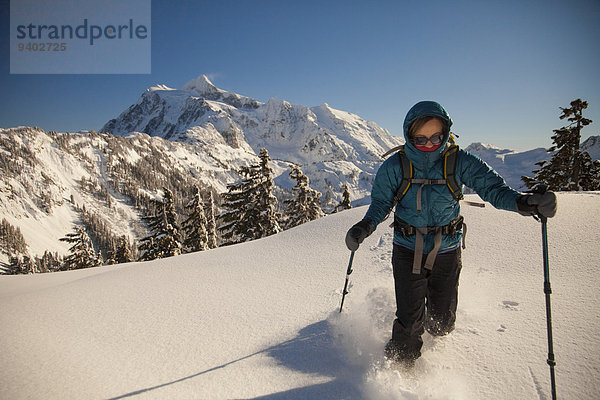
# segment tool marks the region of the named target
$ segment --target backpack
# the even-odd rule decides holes
[[[402,181],[396,192],[394,199],[394,204],[393,209],[398,202],[403,198],[412,184],[421,184],[417,196],[417,211],[421,212],[421,205],[420,196],[422,187],[427,184],[445,184],[448,188],[454,198],[458,201],[464,198],[461,187],[456,178],[456,168],[459,146],[454,143],[454,140],[450,140],[446,149],[442,155],[443,161],[443,179],[438,180],[422,179],[415,179],[412,164],[406,155],[404,149],[404,145],[396,147],[385,153],[382,158],[398,150],[397,154],[400,159],[402,170]]]

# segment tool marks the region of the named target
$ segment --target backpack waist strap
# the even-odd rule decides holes
[[[423,254],[424,242],[424,235],[429,234],[434,235],[434,247],[427,257],[424,267],[425,269],[432,270],[436,258],[442,242],[442,235],[446,235],[455,237],[459,230],[463,229],[463,234],[462,247],[466,249],[466,235],[467,227],[464,221],[464,217],[460,215],[448,224],[444,226],[426,227],[415,227],[407,223],[399,218],[395,217],[393,225],[395,231],[405,237],[416,235],[412,274],[420,274]]]
[[[464,217],[460,215],[448,224],[444,226],[418,228],[411,225],[396,216],[395,215],[394,222],[391,227],[397,232],[404,237],[408,237],[416,234],[418,229],[425,230],[421,233],[426,234],[436,234],[439,230],[442,234],[450,236],[455,237],[459,230],[466,226],[464,222]]]

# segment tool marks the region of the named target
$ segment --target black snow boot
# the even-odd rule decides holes
[[[417,360],[421,355],[420,351],[411,350],[408,346],[392,339],[386,345],[384,350],[384,354],[386,358],[394,363],[407,368],[412,368]]]
[[[435,336],[444,336],[452,332],[455,328],[455,323],[453,318],[448,321],[448,318],[444,321],[435,320],[429,316],[426,316],[424,325],[425,329],[430,335]]]

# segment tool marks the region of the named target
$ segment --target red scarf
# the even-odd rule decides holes
[[[424,152],[432,152],[440,148],[441,146],[441,142],[440,144],[432,146],[432,147],[418,146],[415,145],[416,149],[417,149]]]

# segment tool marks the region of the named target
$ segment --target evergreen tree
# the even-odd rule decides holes
[[[67,236],[58,240],[74,244],[69,250],[70,254],[64,258],[64,262],[63,269],[68,270],[96,267],[101,265],[101,261],[97,256],[94,250],[90,239],[83,227],[76,227],[74,233],[65,234]]]
[[[59,253],[53,254],[47,250],[46,250],[43,255],[41,259],[39,259],[39,266],[40,264],[39,272],[51,272],[59,270],[62,262],[58,254]]]
[[[339,209],[344,210],[351,209],[352,207],[350,201],[350,197],[349,188],[347,184],[345,184],[344,189],[342,202],[337,205],[334,212],[341,210]]]
[[[0,251],[3,251],[7,254],[13,254],[17,253],[26,254],[27,252],[27,245],[23,236],[20,230],[20,228],[12,226],[4,217],[0,223]]]
[[[155,211],[153,215],[148,215],[143,218],[148,225],[150,231],[150,235],[142,239],[138,249],[141,251],[140,260],[144,261],[173,256],[181,254],[182,247],[174,204],[174,200],[172,192],[168,188],[163,188],[164,195],[162,200],[153,200],[154,207]]]
[[[287,218],[286,225],[288,229],[319,218],[323,216],[324,214],[319,204],[321,193],[310,188],[309,183],[309,179],[301,170],[299,166],[293,165],[291,168],[290,177],[296,181],[296,185],[292,188],[292,192],[296,197],[285,201]]]
[[[5,274],[11,274],[15,275],[20,274],[31,274],[39,272],[38,267],[33,259],[29,256],[25,254],[18,254],[18,255],[10,257],[9,262],[8,269]]]
[[[124,263],[133,262],[134,258],[131,245],[127,237],[124,235],[119,238],[116,248],[115,255],[115,259],[116,263]]]
[[[215,217],[215,206],[212,191],[210,191],[208,200],[206,204],[205,210],[205,214],[207,221],[206,227],[208,238],[207,244],[209,249],[218,248],[217,239],[217,227]]]
[[[583,110],[588,107],[588,102],[577,99],[570,103],[570,108],[559,108],[563,111],[559,119],[567,119],[571,124],[554,131],[552,138],[554,145],[547,150],[554,153],[549,160],[536,163],[541,168],[532,172],[536,174],[534,178],[523,176],[522,179],[528,188],[532,188],[537,184],[545,184],[549,190],[558,191],[589,190],[597,190],[600,179],[600,164],[592,162],[591,157],[586,153],[580,152],[581,129],[593,122],[591,120],[583,117]]]
[[[6,274],[16,275],[21,274],[27,274],[26,268],[24,266],[23,259],[23,255],[21,254],[16,254],[18,255],[10,256],[9,261],[8,268],[6,272]]]
[[[323,198],[321,202],[322,204],[322,209],[326,209],[331,211],[327,211],[327,213],[335,213],[336,211],[334,203],[335,203],[332,192],[329,188],[325,193],[324,200]]]
[[[207,221],[204,209],[204,204],[198,187],[196,185],[194,196],[186,206],[186,208],[189,212],[188,218],[184,221],[182,226],[186,236],[183,244],[186,251],[191,252],[203,251],[208,249],[208,242]]]
[[[109,227],[109,225],[99,214],[85,210],[85,208],[74,207],[80,212],[80,218],[81,222],[85,227],[85,229],[99,253],[103,253],[110,259],[109,253],[114,250],[114,245],[117,238],[113,233]]]
[[[34,259],[28,255],[23,255],[23,267],[22,267],[24,271],[23,273],[30,274],[41,272],[38,268],[36,264]]]
[[[107,256],[105,264],[108,265],[113,265],[117,263],[116,258],[116,251],[117,253],[116,245],[115,241],[111,241],[111,246],[110,250],[107,251]]]
[[[19,256],[11,256],[9,259],[9,263],[5,272],[5,274],[15,275],[17,274],[21,274],[21,267],[20,260]]]
[[[579,180],[582,190],[600,190],[600,160],[593,161],[589,153],[584,151],[579,153],[580,154],[580,158],[578,162],[581,168],[581,171],[579,176]]]
[[[261,238],[281,231],[278,221],[278,215],[276,211],[277,200],[273,193],[273,187],[272,170],[269,166],[270,158],[266,149],[261,149],[259,156],[260,160],[259,164],[244,167],[239,171],[243,178],[240,182],[236,182],[228,185],[228,192],[223,194],[224,201],[222,206],[226,209],[218,216],[222,223],[218,228],[227,244],[237,243]]]
[[[51,254],[47,251],[47,249],[41,259],[37,257],[35,258],[36,268],[40,273],[44,273],[52,271],[51,270],[48,264],[47,254]]]

